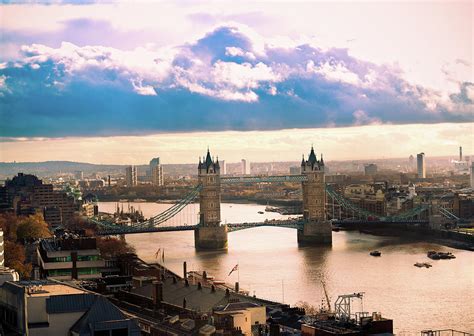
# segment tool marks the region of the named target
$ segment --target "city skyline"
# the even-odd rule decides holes
[[[291,5],[283,3],[256,3],[249,7],[241,4],[186,2],[186,6],[166,3],[143,3],[138,6],[127,3],[70,5],[42,2],[49,5],[23,4],[2,4],[0,71],[0,142],[0,161],[78,160],[92,162],[136,164],[153,155],[150,147],[159,148],[167,162],[176,163],[175,156],[195,157],[208,145],[235,162],[240,156],[233,142],[250,152],[250,161],[275,160],[272,155],[290,160],[312,143],[330,159],[361,159],[381,157],[403,157],[423,151],[428,154],[450,155],[458,145],[464,145],[466,153],[472,153],[473,114],[472,51],[472,3],[338,3],[320,2]],[[271,144],[283,152],[256,154],[255,143],[262,142],[266,150]],[[359,143],[366,148],[353,150],[353,143]],[[341,138],[352,146],[336,144]],[[137,150],[137,143],[148,147]]]

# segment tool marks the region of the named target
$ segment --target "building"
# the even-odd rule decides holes
[[[54,190],[53,184],[43,184],[42,180],[33,175],[19,173],[11,180],[7,180],[4,187],[0,187],[0,200],[3,210],[13,211],[17,215],[30,215],[38,213],[42,213],[45,220],[50,226],[55,227],[66,223],[73,218],[75,214],[79,211],[79,204],[76,200],[73,194],[69,194],[65,191],[60,191]]]
[[[367,211],[375,214],[381,216],[385,216],[387,213],[387,204],[384,193],[382,189],[378,189],[376,184],[372,185],[364,184],[352,184],[344,187],[344,197],[345,197],[358,207]],[[345,214],[346,216],[350,216],[354,215],[350,212]]]
[[[0,286],[0,322],[7,334],[35,336],[98,336],[107,335],[140,336],[140,331],[137,321],[127,316],[117,307],[104,297],[79,288],[56,282],[38,281],[21,281],[19,282],[7,282]]]
[[[376,164],[371,163],[364,166],[365,175],[375,175],[377,172],[378,168]]]
[[[149,172],[151,180],[153,185],[158,186],[164,186],[163,168],[161,164],[160,163],[160,158],[158,157],[152,159],[149,164]]]
[[[419,179],[423,179],[426,178],[426,172],[425,157],[425,153],[422,152],[422,153],[417,154],[417,171],[418,177]]]
[[[409,158],[409,169],[408,169],[409,171],[413,171],[415,167],[415,160],[413,155],[410,155]]]
[[[290,176],[291,175],[300,175],[301,172],[301,168],[297,166],[291,166],[289,169]]]
[[[55,238],[51,239],[42,239],[38,246],[37,253],[38,263],[40,267],[40,277],[48,279],[65,280],[80,279],[78,280],[87,279],[100,278],[102,268],[105,267],[105,261],[101,258],[100,253],[97,247],[95,238],[68,238],[58,239]]]
[[[249,175],[250,173],[250,162],[248,160],[244,159],[242,159],[241,162],[241,174],[244,175]]]
[[[258,335],[259,327],[266,324],[266,310],[265,306],[250,302],[232,302],[222,306],[218,307],[214,310],[213,315],[215,322],[215,326],[217,330],[223,329],[224,330],[241,330],[244,335]]]
[[[138,184],[138,180],[137,167],[132,165],[126,168],[126,186],[128,187],[132,187],[137,185]]]
[[[470,187],[473,188],[474,188],[474,162],[471,163],[470,172]]]
[[[151,172],[152,184],[156,186],[162,186],[164,185],[163,172],[163,167],[160,165],[158,165],[153,167]]]
[[[0,229],[0,286],[4,283],[8,281],[19,281],[19,274],[14,270],[4,266],[4,245],[3,232],[1,228]]]
[[[226,175],[227,173],[227,168],[226,161],[221,159],[220,164],[221,175]]]
[[[467,219],[474,218],[474,193],[454,193],[453,206],[452,210],[454,214],[460,218]]]

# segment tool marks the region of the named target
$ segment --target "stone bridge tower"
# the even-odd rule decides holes
[[[208,149],[207,154],[203,161],[199,160],[198,173],[199,183],[202,187],[200,194],[200,211],[199,226],[195,230],[195,247],[198,249],[222,249],[227,248],[227,226],[220,226],[220,203],[221,199],[220,170],[218,159],[214,162]]]
[[[298,242],[301,244],[332,244],[332,232],[331,225],[326,218],[326,200],[325,183],[324,162],[322,156],[318,161],[313,146],[309,155],[308,160],[303,159],[301,165],[301,174],[307,176],[307,181],[302,182],[303,200],[303,210],[304,224],[302,229],[298,230]]]

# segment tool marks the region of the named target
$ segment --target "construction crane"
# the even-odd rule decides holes
[[[330,300],[328,295],[326,287],[325,282],[324,280],[321,280],[322,285],[325,296],[327,308],[328,308],[328,312],[330,313],[332,312]]]

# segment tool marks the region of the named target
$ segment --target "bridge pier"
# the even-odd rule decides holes
[[[302,182],[303,196],[303,212],[304,222],[303,227],[298,230],[297,238],[300,245],[332,245],[332,230],[330,222],[326,218],[326,193],[325,186],[324,163],[322,156],[320,160],[317,160],[313,147],[312,148],[307,161],[304,160],[304,155],[301,165],[301,174],[307,176],[307,180]]]
[[[228,236],[227,228],[226,226],[208,227],[200,226],[194,230],[195,248],[199,250],[214,250],[227,249],[228,245],[227,234]]]
[[[202,162],[199,159],[198,172],[199,182],[202,187],[200,194],[200,218],[198,227],[194,230],[195,244],[195,249],[215,250],[227,248],[227,227],[220,225],[221,218],[220,213],[221,190],[220,169],[218,158],[215,163],[208,150],[207,155]]]

